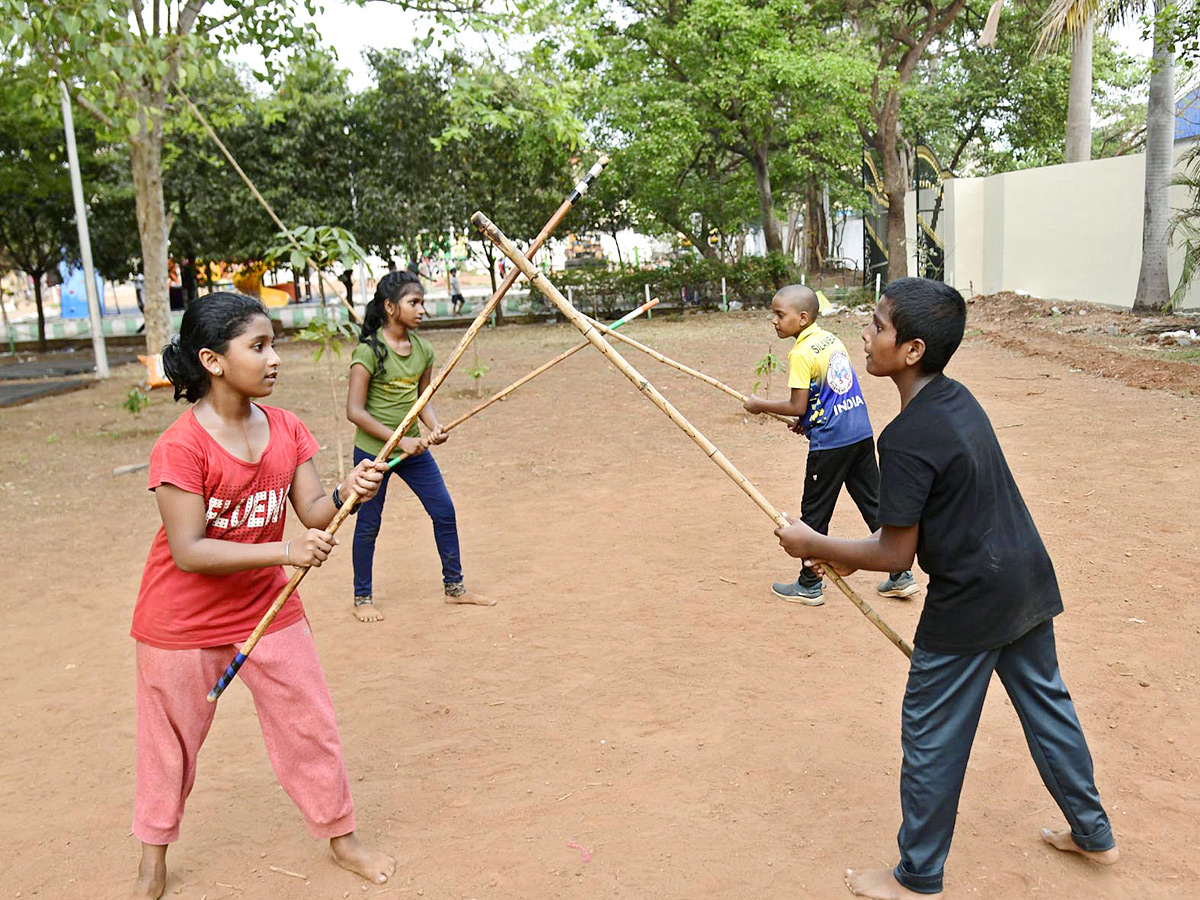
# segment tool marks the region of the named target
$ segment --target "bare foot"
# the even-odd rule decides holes
[[[1102,851],[1087,851],[1076,844],[1068,830],[1053,831],[1049,829],[1041,829],[1041,837],[1045,842],[1060,850],[1079,854],[1102,866],[1108,866],[1117,862],[1119,858],[1119,850],[1115,847]]]
[[[135,900],[158,900],[164,892],[167,872],[165,860],[167,845],[152,845],[143,843],[143,852],[136,881],[131,896]]]
[[[462,593],[445,595],[445,602],[449,604],[461,604],[485,606],[495,606],[497,601],[493,598],[486,597],[464,590]]]
[[[384,620],[384,615],[374,606],[373,601],[362,603],[356,603],[353,608],[353,613],[358,621],[366,623],[372,623]]]
[[[912,891],[897,881],[892,869],[861,870],[846,869],[845,874],[845,882],[852,894],[877,900],[938,900],[944,895],[940,892],[931,894]]]
[[[369,849],[360,840],[355,832],[330,839],[330,847],[338,864],[372,882],[379,884],[385,883],[394,874],[396,866],[394,858],[381,852]]]

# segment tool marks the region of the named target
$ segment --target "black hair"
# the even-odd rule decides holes
[[[210,387],[210,375],[200,362],[198,353],[205,347],[219,354],[225,353],[231,340],[241,334],[252,319],[258,316],[269,317],[265,308],[258,300],[236,292],[218,292],[199,298],[189,305],[183,316],[180,331],[162,351],[163,370],[174,386],[174,398],[177,402],[182,396],[191,404],[206,395]]]
[[[409,268],[401,271],[389,272],[379,280],[373,297],[366,307],[360,333],[360,343],[368,344],[373,350],[380,364],[386,359],[386,349],[378,333],[387,320],[385,303],[389,301],[395,304],[407,293],[417,293],[423,295],[424,290],[419,278]]]
[[[966,303],[959,292],[948,284],[924,278],[908,277],[891,281],[883,288],[882,299],[888,301],[888,314],[895,328],[897,345],[918,338],[925,343],[925,351],[919,365],[922,374],[936,374],[943,370],[961,343],[965,328],[966,316]]]

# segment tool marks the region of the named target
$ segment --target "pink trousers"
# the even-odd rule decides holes
[[[331,700],[308,622],[304,620],[263,637],[238,674],[252,695],[269,758],[280,783],[299,808],[313,838],[333,838],[355,830],[351,793]],[[145,843],[164,846],[177,840],[185,804],[195,781],[197,758],[219,704],[208,703],[206,695],[238,650],[234,645],[203,649],[165,650],[137,642],[137,771],[134,834]]]

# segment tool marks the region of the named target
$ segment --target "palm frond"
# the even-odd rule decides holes
[[[1128,20],[1141,11],[1145,4],[1142,0],[1051,0],[1041,18],[1041,27],[1035,52],[1039,55],[1052,51],[1066,38],[1072,39],[1092,23],[1101,23],[1107,26]]]

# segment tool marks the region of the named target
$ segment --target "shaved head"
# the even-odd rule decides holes
[[[819,301],[815,292],[805,285],[793,284],[782,287],[775,295],[775,299],[787,305],[798,313],[808,313],[811,321],[816,321],[819,313]]]

